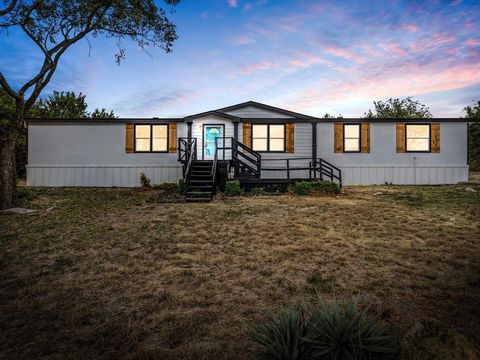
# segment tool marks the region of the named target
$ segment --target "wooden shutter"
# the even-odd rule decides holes
[[[341,123],[335,123],[334,126],[334,151],[335,153],[339,153],[343,152],[343,124]]]
[[[362,123],[361,126],[361,152],[364,153],[369,153],[370,151],[370,124],[368,123]]]
[[[286,126],[286,152],[289,153],[294,153],[294,123],[287,123]]]
[[[398,153],[402,153],[406,152],[405,133],[405,124],[403,123],[397,123],[396,126],[396,152]]]
[[[135,142],[134,135],[134,124],[130,123],[127,123],[126,126],[126,134],[125,149],[126,153],[133,153],[134,151],[134,140]]]
[[[431,152],[434,153],[439,153],[440,151],[440,124],[438,123],[432,123],[431,126]]]
[[[177,150],[177,125],[176,123],[172,123],[168,125],[168,137],[169,135],[168,144],[168,152],[173,153],[175,153]]]
[[[243,123],[242,130],[243,128],[243,138],[242,140],[244,145],[250,148],[252,148],[252,128],[251,123]]]

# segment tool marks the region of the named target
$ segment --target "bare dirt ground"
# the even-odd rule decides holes
[[[313,301],[317,293],[329,300],[334,292],[340,300],[358,295],[382,308],[382,319],[399,339],[422,316],[433,317],[462,333],[475,343],[480,344],[480,184],[454,186],[420,187],[383,186],[346,188],[339,197],[262,196],[220,199],[208,204],[160,203],[158,192],[127,189],[41,189],[21,190],[24,206],[41,210],[31,215],[0,215],[0,358],[170,358],[175,359],[250,358],[253,345],[246,333],[249,323],[263,321],[270,312],[303,301]]]

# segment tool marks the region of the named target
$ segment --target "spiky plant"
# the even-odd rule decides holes
[[[371,359],[380,359],[391,358],[394,353],[393,341],[378,324],[378,319],[368,314],[368,308],[359,311],[358,301],[352,300],[341,306],[334,295],[332,306],[328,306],[325,301],[319,300],[319,304],[309,307],[309,319],[306,329],[306,335],[303,339],[309,346],[308,358],[313,359],[344,360]]]
[[[262,349],[259,358],[265,359],[288,360],[304,359],[306,350],[302,338],[306,335],[305,330],[305,324],[303,311],[301,307],[297,307],[284,310],[277,315],[273,316],[267,323],[259,325],[254,325],[250,331],[250,335],[252,339],[261,345]]]

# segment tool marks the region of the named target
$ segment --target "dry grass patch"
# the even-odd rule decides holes
[[[480,329],[480,186],[470,184],[477,192],[465,191],[466,186],[424,187],[366,187],[348,188],[338,197],[267,196],[217,200],[209,204],[156,203],[156,191],[116,189],[34,189],[27,192],[29,205],[39,209],[55,208],[30,215],[0,215],[0,357],[103,358],[249,358],[252,345],[244,331],[249,321],[262,321],[268,312],[300,301],[314,299],[316,291],[329,298],[334,291],[340,299],[359,294],[376,303],[393,332],[399,336],[407,331],[419,316],[431,316],[457,329],[478,344]]]

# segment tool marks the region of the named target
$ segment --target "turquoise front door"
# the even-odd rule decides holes
[[[215,138],[224,138],[224,133],[223,135],[224,130],[223,126],[219,125],[204,125],[204,159],[209,160],[213,159],[215,155]],[[222,147],[223,142],[222,140],[218,140],[217,145]]]

